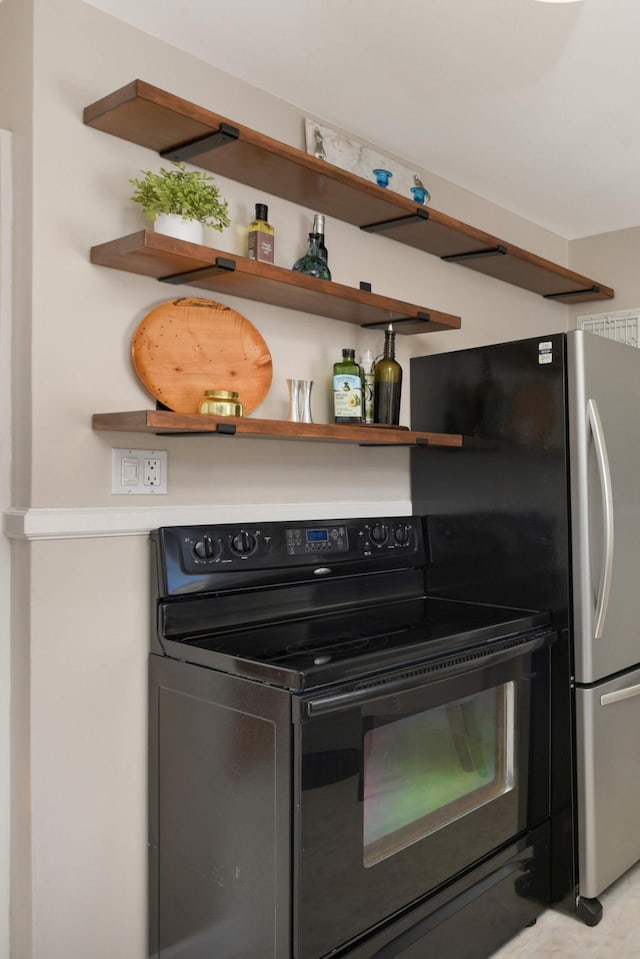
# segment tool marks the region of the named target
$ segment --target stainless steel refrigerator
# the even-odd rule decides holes
[[[551,610],[559,633],[552,679],[552,896],[593,926],[602,915],[598,895],[640,858],[640,350],[590,333],[572,332],[411,359],[411,428],[464,434],[463,450],[412,449],[411,458],[413,510],[424,516],[429,553],[428,580],[432,594]]]

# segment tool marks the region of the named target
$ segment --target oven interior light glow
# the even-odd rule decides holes
[[[503,686],[371,729],[365,735],[364,804],[364,829],[365,865],[371,865],[450,823],[513,788],[513,739],[509,726],[513,721],[513,683]]]

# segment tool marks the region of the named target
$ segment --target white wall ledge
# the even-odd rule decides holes
[[[409,515],[412,511],[410,501],[377,502],[352,502],[238,505],[214,506],[209,505],[187,506],[76,508],[9,508],[3,512],[3,529],[5,537],[32,541],[58,539],[69,539],[140,535],[148,535],[149,531],[162,526],[262,522],[286,520],[341,519],[364,517]]]

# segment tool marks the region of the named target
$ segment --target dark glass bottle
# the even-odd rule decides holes
[[[395,332],[391,323],[385,331],[384,354],[375,364],[374,371],[374,422],[382,424],[399,425],[400,405],[402,381],[402,368],[395,358]]]
[[[333,365],[334,423],[361,423],[363,414],[363,397],[361,373],[360,367],[355,359],[355,350],[346,348],[342,350],[342,360]]]
[[[328,265],[328,252],[325,243],[325,216],[320,214],[315,214],[314,217],[313,230],[312,232],[318,236],[318,252],[321,259]]]
[[[305,255],[298,259],[291,268],[295,271],[319,278],[331,280],[331,273],[327,264],[321,257],[319,243],[319,235],[313,232],[308,234],[308,246]]]

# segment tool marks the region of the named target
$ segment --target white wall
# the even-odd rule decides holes
[[[90,245],[133,231],[143,225],[138,206],[128,202],[129,180],[141,168],[161,162],[149,151],[81,125],[82,107],[137,76],[272,135],[300,144],[303,130],[302,113],[84,5],[56,0],[37,5],[34,194],[38,224],[34,240],[34,381],[33,507],[114,505],[109,493],[110,455],[113,438],[87,430],[90,412],[144,408],[152,401],[134,374],[129,357],[130,339],[142,317],[163,299],[199,293],[189,288],[168,289],[156,281],[91,266],[87,259]],[[463,316],[463,332],[400,337],[400,359],[406,367],[409,354],[518,335],[534,327],[546,331],[566,327],[566,308],[389,241],[335,220],[327,220],[327,234],[334,279],[347,285],[370,279],[376,291]],[[244,504],[255,499],[254,471],[260,466],[259,503],[353,498],[341,477],[363,463],[361,449],[287,445],[284,456],[296,469],[296,483],[282,482],[283,449],[276,443],[234,441],[232,472],[226,461],[230,448],[195,438],[169,438],[162,442],[169,451],[171,487],[167,503],[211,503],[211,483],[216,483],[216,502]],[[247,316],[263,334],[273,354],[274,380],[270,394],[254,415],[281,417],[286,414],[286,377],[295,375],[314,379],[314,414],[319,421],[329,418],[322,387],[342,346],[382,343],[382,333],[365,333],[352,326],[229,297],[224,300]],[[234,226],[213,241],[234,253],[245,250],[242,229],[250,220],[255,200],[266,200],[276,232],[276,263],[289,266],[301,252],[313,212],[218,177],[229,200]],[[368,455],[370,498],[407,497],[406,456],[373,449]],[[64,422],[63,430],[51,429],[52,416]],[[53,142],[65,144],[64,150],[50,150]]]
[[[32,49],[33,19],[31,3],[7,0],[0,5],[0,127],[12,134],[3,136],[1,177],[3,181],[0,294],[1,306],[0,350],[2,421],[2,507],[30,502],[30,425],[31,391],[30,371],[32,260],[31,250],[32,96]],[[29,580],[28,543],[1,541],[2,594],[2,649],[0,665],[0,781],[2,785],[0,807],[0,956],[9,955],[9,913],[14,946],[12,956],[31,955],[31,926],[30,703],[28,608],[27,595]],[[11,402],[6,400],[10,376]],[[6,753],[9,730],[11,736],[8,758]],[[10,551],[12,570],[7,570]],[[10,770],[10,788],[5,791]]]
[[[615,296],[613,300],[591,303],[577,304],[571,307],[573,317],[617,311],[640,309],[640,272],[637,267],[640,260],[640,227],[627,229],[583,238],[570,242],[571,267],[579,272],[595,271],[587,275],[598,277],[607,277],[606,282],[615,288]]]
[[[146,687],[148,560],[146,529],[197,517],[208,521],[404,510],[410,505],[407,451],[206,437],[164,437],[161,445],[169,451],[169,495],[161,500],[139,497],[134,506],[110,495],[111,446],[155,446],[150,437],[91,432],[92,412],[149,408],[154,404],[133,372],[129,354],[131,337],[142,317],[160,301],[199,291],[167,288],[152,280],[90,265],[90,246],[141,228],[139,208],[128,201],[130,176],[162,162],[149,151],[83,126],[82,107],[138,77],[296,146],[302,146],[304,106],[286,104],[109,17],[77,0],[28,0],[34,9],[33,198],[33,309],[25,318],[33,348],[19,352],[17,376],[31,385],[30,492],[15,492],[6,523],[16,541],[14,574],[18,601],[14,641],[30,665],[20,671],[13,691],[28,719],[14,735],[23,766],[30,770],[30,787],[16,801],[30,810],[32,834],[31,921],[14,929],[14,959],[144,959],[146,926]],[[462,316],[463,331],[399,338],[400,360],[408,373],[409,355],[566,329],[568,308],[329,219],[326,231],[335,281],[350,284],[369,279],[377,292]],[[323,386],[343,345],[380,347],[383,334],[235,298],[219,297],[251,319],[265,337],[274,358],[274,386],[255,415],[278,418],[286,416],[286,377],[293,375],[315,379],[314,415],[317,421],[330,419]],[[566,242],[424,172],[436,207],[560,263],[568,254]],[[232,252],[243,253],[245,228],[256,201],[266,201],[277,232],[276,263],[287,267],[300,255],[313,212],[218,177],[230,204],[234,226],[213,242]],[[17,883],[18,912],[29,915],[29,889]],[[0,7],[0,35],[4,14],[27,0],[4,0]],[[29,837],[15,810],[15,842]],[[401,419],[408,422],[407,385]]]
[[[11,133],[0,128],[0,509],[4,511],[11,505],[10,462],[11,450],[11,347],[12,235],[12,180]],[[11,664],[10,621],[11,578],[9,541],[3,536],[0,540],[0,957],[9,953],[10,806],[10,676]]]

